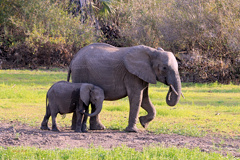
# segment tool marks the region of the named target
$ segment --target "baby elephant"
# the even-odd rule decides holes
[[[87,83],[72,83],[64,81],[62,81],[55,83],[48,91],[46,97],[46,115],[45,115],[41,125],[41,129],[46,130],[50,130],[48,127],[48,121],[50,116],[52,116],[52,130],[55,131],[59,131],[56,124],[56,117],[58,113],[63,114],[75,112],[77,117],[77,121],[76,125],[75,132],[86,132],[86,126],[87,116],[91,116],[89,117],[95,116],[100,113],[101,109],[102,109],[102,105],[104,98],[104,91],[100,88],[91,84]],[[88,113],[88,109],[89,103],[91,103],[96,107],[91,109],[96,111],[90,114]],[[47,104],[48,99],[49,100],[49,104]]]

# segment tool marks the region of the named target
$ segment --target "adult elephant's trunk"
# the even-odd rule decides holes
[[[167,82],[169,86],[169,90],[167,95],[166,97],[166,101],[169,106],[175,106],[178,102],[182,93],[181,90],[181,81],[179,75],[180,74],[174,74],[174,76],[172,76],[169,78],[168,78]]]
[[[96,109],[93,113],[89,114],[87,113],[83,113],[87,116],[88,116],[92,117],[97,115],[101,112],[102,106],[102,104],[99,104],[95,105]]]

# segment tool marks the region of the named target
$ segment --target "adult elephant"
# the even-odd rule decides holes
[[[129,97],[130,109],[128,125],[125,131],[133,132],[137,132],[136,123],[140,106],[147,111],[147,115],[139,117],[140,122],[143,127],[146,128],[149,122],[155,118],[156,111],[149,98],[148,91],[149,83],[155,84],[159,81],[169,86],[169,90],[166,97],[166,101],[169,106],[173,106],[178,103],[181,93],[181,83],[178,70],[178,64],[175,57],[171,52],[167,52],[161,49],[155,50],[157,49],[142,45],[130,47],[116,47],[103,43],[95,43],[87,46],[81,49],[75,56],[71,62],[68,74],[68,82],[72,73],[72,82],[91,83],[100,87],[104,90],[105,100],[117,100],[127,96]],[[90,129],[96,130],[105,128],[101,123],[98,116],[90,117]],[[73,117],[73,123],[74,121],[74,115]]]

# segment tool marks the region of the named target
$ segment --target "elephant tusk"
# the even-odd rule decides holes
[[[181,95],[185,100],[185,98],[183,94],[182,92]]]
[[[171,88],[176,95],[178,95],[177,91],[175,89],[171,84],[170,86]]]
[[[86,113],[85,112],[85,109],[81,109],[79,112],[82,114]]]
[[[170,97],[172,92],[170,92],[168,96],[168,100],[170,101]]]

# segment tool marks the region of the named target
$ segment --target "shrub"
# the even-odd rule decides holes
[[[22,67],[26,66],[34,69],[40,65],[48,66],[61,65],[65,65],[69,64],[73,54],[79,49],[84,46],[91,43],[96,42],[100,35],[96,35],[95,28],[86,20],[84,24],[80,22],[80,16],[73,16],[64,10],[60,2],[53,2],[50,0],[42,1],[34,0],[20,1],[22,0],[15,1],[9,0],[13,4],[11,8],[17,8],[17,11],[6,19],[10,25],[6,25],[1,28],[3,33],[3,39],[9,43],[4,43],[3,50],[7,52],[6,59],[10,59],[9,63],[16,64],[14,67]],[[10,7],[9,5],[5,7]]]
[[[76,0],[66,0],[62,1],[58,0],[15,0],[4,0],[0,7],[1,11],[0,20],[0,49],[4,51],[0,53],[1,58],[0,63],[4,67],[3,60],[16,67],[31,66],[34,68],[39,65],[48,66],[64,66],[69,64],[70,60],[77,50],[86,45],[95,42],[105,42],[117,46],[129,46],[141,44],[147,45],[155,48],[160,47],[173,52],[179,60],[180,66],[180,73],[183,81],[198,82],[214,82],[229,83],[233,81],[239,84],[240,74],[240,14],[239,10],[240,6],[240,2],[233,0],[150,0],[113,0],[109,4],[110,0],[94,1],[94,5],[89,5],[91,10],[84,9],[80,10],[78,6],[74,6]],[[25,60],[24,57],[28,57],[29,61]],[[102,32],[97,28],[101,27]],[[72,1],[72,5],[68,4]],[[104,35],[103,39],[102,31]]]
[[[223,83],[228,83],[231,81],[235,81],[239,84],[240,72],[239,68],[240,64],[240,18],[239,20],[240,14],[239,10],[240,6],[240,2],[232,0],[216,1],[206,0],[163,0],[159,1],[153,0],[146,1],[142,0],[138,1],[130,0],[123,3],[123,1],[117,5],[117,12],[113,19],[113,21],[117,19],[117,23],[122,36],[128,39],[129,45],[144,44],[156,48],[160,46],[166,50],[169,50],[176,54],[176,55],[180,61],[180,69],[183,81],[204,82],[212,82],[217,81]],[[193,57],[202,57],[197,59]]]

